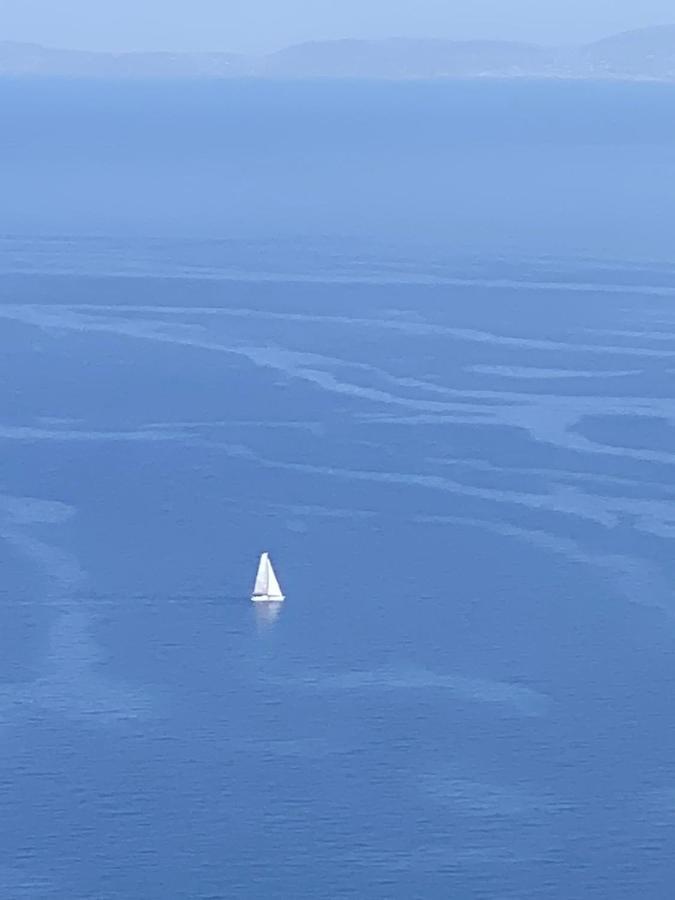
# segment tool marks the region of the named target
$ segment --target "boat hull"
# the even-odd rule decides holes
[[[251,598],[252,602],[261,603],[261,602],[268,603],[276,603],[283,602],[286,598],[282,595],[278,596],[260,595],[253,595]]]

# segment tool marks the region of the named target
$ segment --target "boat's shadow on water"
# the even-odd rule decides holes
[[[256,623],[259,629],[265,629],[271,627],[279,617],[283,602],[271,602],[257,603],[253,604]]]

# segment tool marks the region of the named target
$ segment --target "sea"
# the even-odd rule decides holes
[[[0,898],[19,900],[667,900],[675,883],[675,259],[675,87],[581,82],[99,82],[18,79],[0,85]],[[281,606],[253,605],[249,598],[260,552],[269,551],[288,600]]]

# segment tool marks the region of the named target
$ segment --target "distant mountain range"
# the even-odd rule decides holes
[[[47,48],[39,45],[0,41],[0,77],[57,76],[73,78],[217,78],[249,77],[268,78],[381,78],[393,80],[447,78],[551,78],[675,81],[675,25],[626,32],[582,46],[552,48],[531,44],[501,41],[456,41],[437,39],[340,40],[303,43],[263,56],[247,56],[228,53],[100,53]]]

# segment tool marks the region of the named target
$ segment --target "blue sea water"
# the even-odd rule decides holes
[[[260,898],[656,900],[673,896],[675,823],[675,560],[675,399],[675,269],[669,256],[675,219],[674,91],[656,86],[499,84],[421,85],[109,85],[26,81],[0,84],[6,139],[0,147],[0,882],[0,897],[74,900]],[[269,549],[288,599],[277,615],[253,607],[248,598],[258,553]]]

